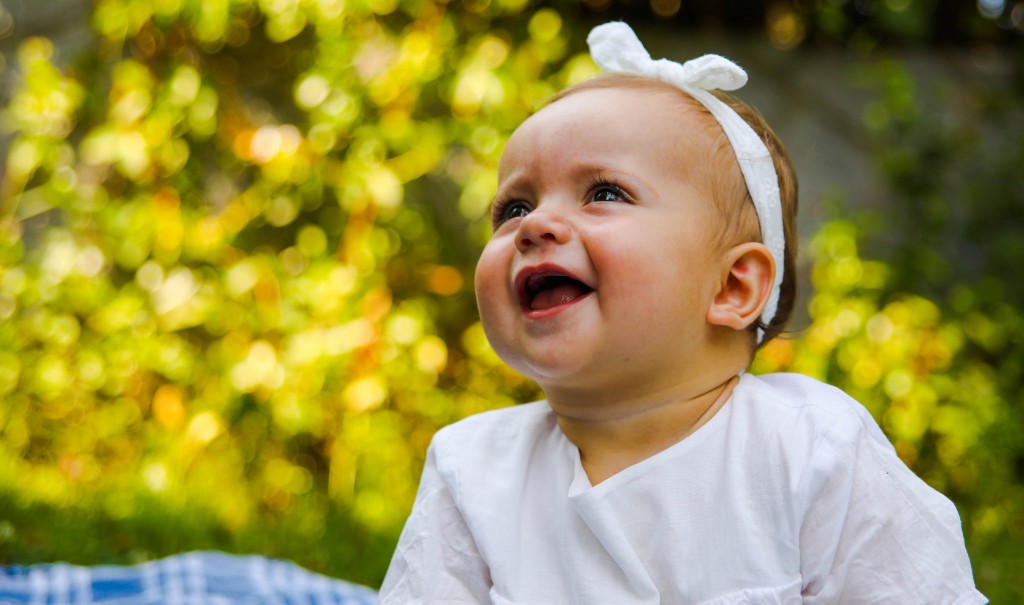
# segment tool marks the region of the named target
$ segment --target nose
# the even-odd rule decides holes
[[[532,247],[540,247],[550,244],[561,244],[569,241],[571,234],[571,228],[564,217],[549,209],[537,208],[520,220],[516,236],[516,247],[523,254]]]

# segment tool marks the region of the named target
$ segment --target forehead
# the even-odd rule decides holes
[[[675,170],[686,171],[709,157],[713,143],[712,132],[708,124],[714,120],[685,94],[670,90],[650,89],[596,88],[572,93],[545,107],[525,121],[510,138],[502,156],[500,171],[503,175],[515,165],[532,162],[544,165],[551,160],[582,154],[597,162],[604,159],[656,163]]]

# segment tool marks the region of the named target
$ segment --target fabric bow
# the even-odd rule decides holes
[[[743,87],[747,81],[747,74],[741,67],[724,57],[713,54],[708,54],[681,64],[665,59],[653,60],[631,28],[623,22],[612,22],[594,28],[587,37],[592,57],[599,67],[608,72],[637,74],[657,79],[684,89],[691,88],[730,91]]]

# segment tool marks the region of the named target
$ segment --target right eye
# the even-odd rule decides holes
[[[530,213],[531,209],[525,202],[518,200],[513,200],[508,202],[500,203],[495,204],[492,214],[492,222],[494,227],[498,227],[507,221],[524,217]]]

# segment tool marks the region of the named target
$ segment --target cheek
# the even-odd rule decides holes
[[[508,275],[510,259],[495,246],[488,244],[478,261],[475,272],[475,291],[477,306],[482,327],[489,343],[502,359],[510,359],[514,318],[513,305],[508,284]]]
[[[637,330],[659,320],[677,323],[702,318],[710,301],[711,284],[709,280],[712,273],[707,251],[680,239],[680,234],[668,234],[652,233],[650,229],[646,238],[619,239],[617,245],[610,245],[611,239],[602,240],[602,244],[591,248],[591,255],[600,272],[610,278],[604,285],[613,300],[631,310],[630,315]]]
[[[478,308],[482,316],[486,313],[488,307],[495,304],[504,289],[508,269],[507,262],[497,247],[489,243],[483,251],[477,264],[475,272],[475,290]]]

